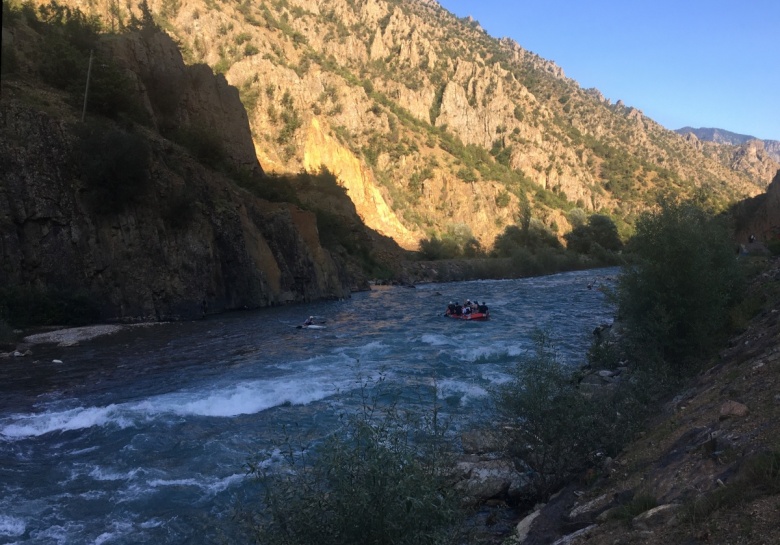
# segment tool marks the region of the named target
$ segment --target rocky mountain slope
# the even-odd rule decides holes
[[[4,54],[13,46],[15,71],[3,78],[0,108],[0,234],[0,287],[62,291],[87,297],[97,308],[99,318],[113,320],[150,320],[190,318],[224,310],[348,296],[351,290],[367,288],[362,272],[355,275],[346,260],[321,246],[316,215],[293,204],[268,202],[237,185],[237,177],[250,185],[263,177],[255,154],[247,117],[236,90],[205,66],[186,66],[175,43],[162,32],[130,32],[103,43],[98,60],[106,71],[112,62],[121,67],[127,79],[115,79],[130,86],[121,96],[135,98],[140,112],[118,102],[144,121],[140,125],[92,115],[82,124],[67,92],[42,84],[36,74],[43,69],[36,54],[50,36],[18,20],[16,25],[3,28]],[[205,150],[224,152],[210,168],[207,154],[162,137],[158,131],[163,124],[174,133],[198,137],[200,143],[225,143]],[[157,75],[164,74],[169,87],[154,95]],[[111,87],[98,80],[92,92],[98,94]]]
[[[98,294],[103,313],[115,318],[191,316],[203,312],[343,295],[364,285],[367,269],[392,267],[403,255],[399,248],[416,249],[421,239],[439,236],[488,248],[509,227],[531,223],[560,237],[571,228],[570,218],[598,212],[610,215],[626,237],[637,214],[651,206],[660,192],[703,193],[718,206],[760,192],[777,166],[756,149],[729,163],[697,141],[669,132],[637,110],[580,87],[558,67],[510,41],[491,38],[474,21],[457,19],[431,0],[286,0],[255,4],[229,1],[179,2],[156,0],[133,7],[100,0],[84,5],[77,2],[45,3],[38,17],[31,2],[3,21],[2,140],[4,175],[2,188],[3,278],[9,285],[50,286]],[[88,48],[83,43],[78,55],[41,30],[47,24],[62,24],[70,16],[88,26],[98,19],[103,29],[89,73],[93,81],[84,128],[78,123]],[[322,172],[324,185],[298,174]]]
[[[570,229],[567,212],[573,208],[610,213],[626,235],[636,215],[664,191],[689,194],[702,187],[719,204],[761,192],[772,177],[766,175],[776,164],[748,175],[720,157],[703,153],[698,144],[663,128],[635,108],[605,99],[596,89],[583,89],[558,67],[509,40],[490,37],[473,20],[458,19],[430,0],[285,0],[257,3],[222,0],[186,2],[151,0],[148,5],[156,21],[179,42],[188,63],[207,63],[241,91],[260,163],[267,172],[313,171],[324,165],[340,179],[365,224],[411,250],[424,237],[471,235],[488,249],[505,228],[528,214],[559,236]],[[100,15],[110,29],[120,29],[131,15],[117,2],[103,0],[83,7]]]
[[[780,242],[780,171],[767,189],[765,193],[738,203],[733,210],[735,219],[736,237],[740,244],[750,240],[751,234],[758,242],[771,244]]]

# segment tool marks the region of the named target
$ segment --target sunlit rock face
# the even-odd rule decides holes
[[[313,118],[307,132],[304,154],[304,164],[307,171],[316,172],[323,166],[338,177],[340,183],[346,190],[360,217],[367,226],[382,234],[392,238],[408,249],[416,249],[417,242],[412,234],[399,221],[372,180],[372,173],[350,151],[323,132],[318,120]]]

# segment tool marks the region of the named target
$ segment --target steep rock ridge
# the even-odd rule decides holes
[[[106,41],[105,45],[111,56],[124,66],[129,76],[135,80],[139,96],[156,128],[168,132],[184,127],[207,131],[220,141],[229,161],[238,169],[247,169],[252,172],[262,172],[255,153],[247,113],[241,102],[236,88],[228,84],[222,74],[215,75],[209,67],[203,64],[186,66],[176,43],[166,33],[145,31],[120,36]]]
[[[764,140],[763,142],[766,151],[774,161],[780,163],[780,141],[774,140]]]
[[[751,140],[736,148],[732,156],[731,167],[736,171],[754,172],[759,178],[771,181],[778,170],[780,170],[780,163],[772,159],[766,149],[765,142],[758,140]]]
[[[474,144],[488,148],[505,130],[513,115],[514,104],[504,91],[504,81],[508,74],[497,66],[486,67],[474,62],[458,61],[455,67],[453,79],[447,82],[441,101],[440,113],[436,120],[437,126],[445,126],[453,129],[466,144]],[[480,102],[485,105],[480,108],[471,106]],[[487,95],[492,95],[494,99],[487,101]]]
[[[132,131],[150,146],[148,180],[122,209],[108,213],[96,209],[95,189],[85,181],[84,166],[76,159],[83,125],[75,121],[69,107],[53,93],[33,88],[22,80],[4,80],[0,105],[0,263],[0,285],[58,289],[86,295],[98,305],[106,320],[170,319],[199,317],[206,313],[319,299],[348,297],[351,290],[367,288],[364,278],[348,273],[346,266],[321,247],[315,215],[290,204],[266,202],[241,189],[223,175],[204,167],[182,148],[139,126]],[[208,124],[221,140],[229,142],[227,156],[233,166],[259,175],[262,171],[254,155],[247,119],[236,92],[206,66],[185,67],[169,37],[127,34],[113,40],[109,45],[135,79],[137,92],[157,124],[173,123],[172,128],[200,122]],[[150,76],[160,69],[175,75],[177,101],[162,112],[150,93]],[[129,135],[122,127],[106,129]]]
[[[770,140],[764,141],[750,137],[728,133],[733,138],[718,137],[722,133],[715,129],[710,129],[715,133],[701,132],[708,130],[702,129],[682,133],[686,142],[706,156],[714,158],[734,171],[749,173],[752,178],[770,183],[780,166],[780,142]],[[701,133],[704,137],[698,137]]]

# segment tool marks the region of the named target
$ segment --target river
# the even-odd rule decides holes
[[[512,368],[533,345],[534,331],[549,333],[566,363],[581,365],[595,325],[612,321],[613,311],[602,292],[588,285],[608,283],[618,272],[613,269],[567,273],[528,279],[419,285],[416,289],[382,286],[342,301],[230,313],[201,320],[131,328],[72,347],[36,346],[33,356],[0,361],[0,543],[39,544],[208,544],[232,533],[231,515],[238,503],[252,502],[257,485],[244,476],[248,459],[270,460],[283,435],[291,429],[305,437],[321,437],[333,427],[335,412],[348,409],[360,380],[380,377],[415,399],[411,392],[436,388],[444,410],[457,427],[486,420],[490,388],[507,380]],[[487,302],[492,316],[489,322],[457,321],[441,316],[448,302],[469,298]],[[324,321],[325,329],[305,330],[295,328],[310,314]]]

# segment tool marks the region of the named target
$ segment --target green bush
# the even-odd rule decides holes
[[[19,68],[18,60],[14,49],[10,47],[7,47],[0,49],[0,74],[5,75],[10,75],[16,73]]]
[[[89,63],[89,53],[82,52],[69,43],[66,37],[58,33],[50,33],[45,37],[41,46],[41,53],[42,59],[38,69],[44,82],[55,87],[66,90],[74,94],[83,94]]]
[[[597,462],[600,457],[616,455],[641,423],[645,408],[630,385],[619,387],[615,391],[586,395],[580,389],[572,369],[558,360],[554,347],[546,334],[537,334],[535,352],[517,363],[512,380],[498,388],[494,393],[495,404],[506,421],[508,453],[517,460],[517,465],[528,467],[532,476],[532,494],[542,498],[552,492],[574,475]]]
[[[564,237],[567,243],[567,248],[576,252],[586,254],[591,253],[596,245],[605,250],[615,252],[621,250],[623,245],[620,239],[616,225],[608,216],[598,214],[594,214],[588,218],[587,224],[582,224],[575,227],[571,232],[567,233]]]
[[[556,236],[547,229],[544,225],[537,221],[530,219],[521,226],[515,225],[511,225],[506,228],[503,233],[497,236],[494,242],[493,248],[493,253],[498,257],[510,257],[515,254],[518,249],[522,248],[530,251],[535,252],[544,248],[561,249],[561,245]]]
[[[636,263],[624,269],[619,279],[618,291],[619,313],[624,325],[626,339],[646,362],[671,364],[680,375],[689,372],[690,362],[704,355],[718,343],[718,335],[727,324],[730,306],[735,302],[742,283],[739,265],[735,257],[728,227],[723,217],[713,216],[695,203],[662,201],[659,213],[642,215],[637,224],[636,234],[629,244]]]
[[[213,169],[218,169],[224,167],[227,155],[222,142],[218,135],[212,130],[204,126],[196,125],[178,128],[172,135],[172,139],[186,148],[204,165]]]
[[[498,208],[504,208],[508,206],[511,202],[510,195],[507,191],[503,190],[495,197],[495,203]]]
[[[461,256],[461,250],[454,240],[445,238],[441,239],[434,235],[429,238],[422,239],[419,243],[419,250],[421,258],[427,260],[452,259]]]
[[[300,206],[300,202],[295,189],[291,182],[291,176],[287,175],[271,174],[259,175],[246,170],[232,172],[231,176],[237,184],[250,192],[257,197],[274,202],[284,202],[296,204]]]
[[[31,6],[23,8],[29,24],[42,35],[38,71],[45,83],[69,92],[72,105],[82,107],[88,71],[90,76],[86,111],[113,118],[126,114],[134,119],[145,123],[147,115],[133,93],[129,79],[113,60],[100,52],[101,23],[97,17],[84,15],[78,8],[72,9],[54,2],[39,7],[37,11]],[[90,56],[93,57],[90,70]]]
[[[776,256],[780,255],[780,238],[774,238],[768,241],[766,245],[768,249],[773,256]]]
[[[107,58],[100,53],[96,53],[91,73],[87,104],[87,112],[115,119],[124,114],[130,119],[145,124],[150,120],[148,114],[135,95],[130,80],[122,69],[111,59]],[[78,95],[79,102],[83,96],[80,89]]]
[[[287,444],[281,448],[284,455],[282,466],[271,472],[261,463],[250,463],[250,474],[258,479],[265,492],[265,502],[260,510],[248,516],[249,531],[256,543],[284,545],[397,545],[431,545],[446,542],[458,519],[456,498],[446,480],[447,455],[445,449],[444,429],[440,424],[435,403],[430,418],[416,418],[399,409],[393,400],[382,402],[386,395],[379,379],[379,393],[368,394],[370,383],[362,381],[360,407],[355,413],[341,415],[342,428],[311,449],[299,449]]]
[[[629,522],[637,516],[642,514],[658,506],[658,501],[656,497],[649,494],[638,494],[632,498],[629,502],[622,506],[612,513],[611,518],[622,520]]]

